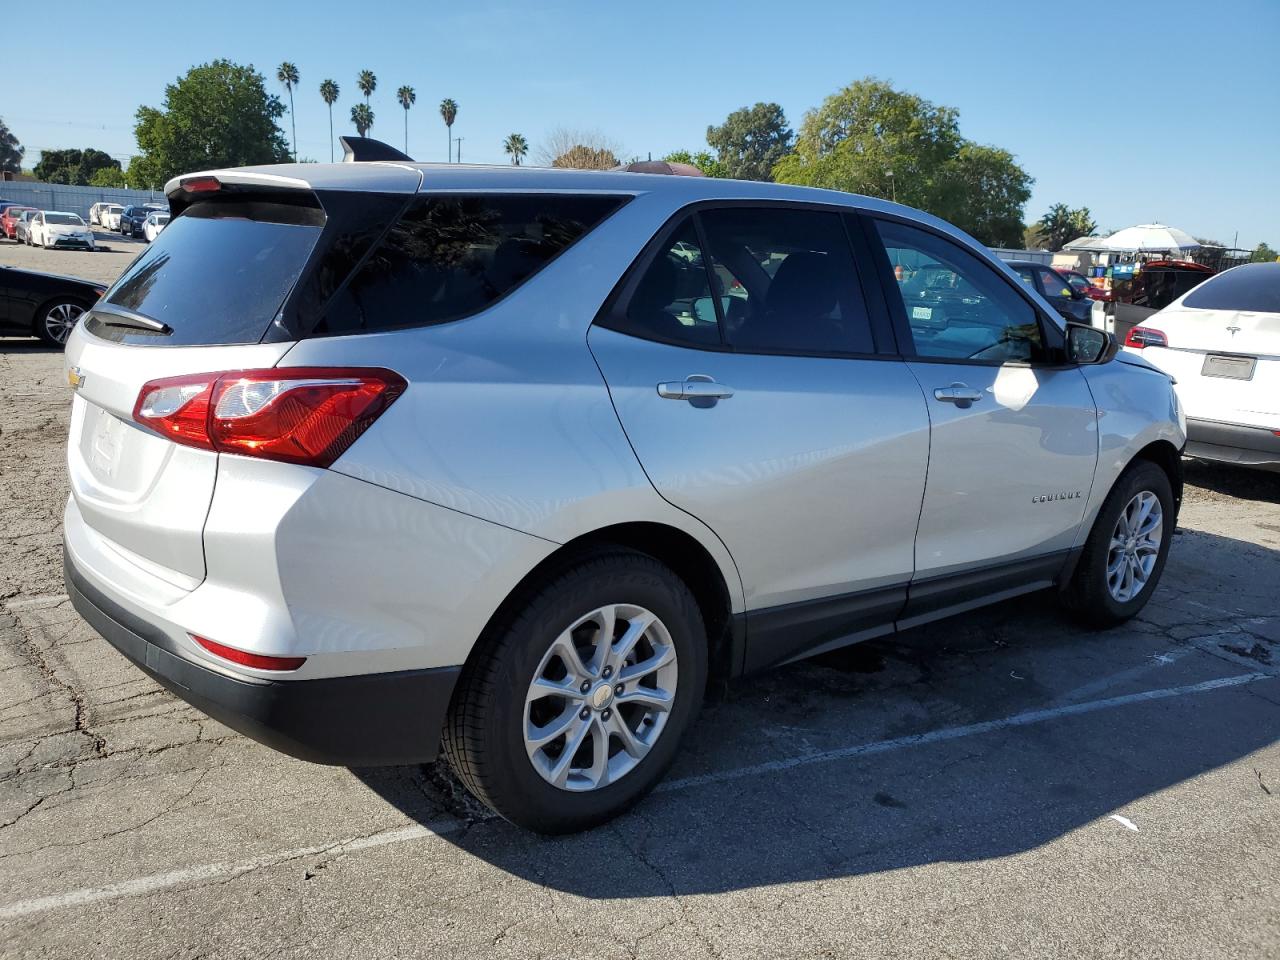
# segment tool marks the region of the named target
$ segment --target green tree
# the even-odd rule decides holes
[[[528,152],[529,147],[526,139],[522,134],[512,133],[505,140],[503,145],[504,151],[510,156],[512,165],[519,166]]]
[[[772,173],[774,166],[790,151],[794,135],[779,104],[760,102],[751,107],[744,107],[729,114],[724,123],[718,126],[707,126],[707,143],[714,149],[724,172],[714,175],[749,180],[768,181],[773,179]]]
[[[405,155],[409,154],[408,139],[408,112],[410,108],[416,101],[416,93],[412,87],[406,85],[399,88],[397,92],[397,99],[404,109],[405,123]]]
[[[47,182],[74,185],[88,185],[99,170],[108,169],[120,170],[120,163],[105,152],[92,148],[83,150],[71,149],[44,151],[33,172],[37,179]]]
[[[1079,237],[1094,235],[1098,227],[1087,207],[1072,209],[1061,203],[1055,203],[1035,225],[1041,241],[1047,249],[1055,252],[1061,250],[1065,244]]]
[[[113,167],[103,167],[95,172],[89,181],[89,185],[106,188],[125,188],[128,184],[125,174],[118,164]]]
[[[359,136],[365,137],[373,125],[374,121],[374,113],[367,103],[365,104],[356,104],[351,109],[351,120],[358,132]]]
[[[135,136],[142,153],[131,162],[126,174],[131,186],[155,189],[177,174],[203,169],[284,162],[289,159],[289,148],[277,123],[285,109],[279,98],[266,92],[264,76],[251,66],[242,66],[223,59],[191,68],[185,76],[166,86],[164,107],[158,109],[143,105],[136,112]]]
[[[328,108],[330,133],[330,140],[331,162],[334,162],[334,145],[333,126],[332,107],[339,97],[340,92],[339,85],[331,79],[326,79],[320,84],[319,91]]]
[[[708,151],[693,152],[681,149],[670,153],[661,158],[664,162],[690,164],[698,168],[705,176],[721,178],[730,176],[724,164]]]
[[[361,71],[358,75],[357,84],[358,89],[364,94],[367,106],[372,93],[376,90],[377,82],[375,74],[371,71],[366,69]]]
[[[957,110],[932,103],[873,78],[862,79],[835,93],[805,115],[793,150],[773,168],[776,181],[841,190],[896,200],[949,219],[985,244],[1021,241],[1021,215],[1032,181],[1007,151],[966,141],[959,132]],[[971,191],[994,189],[989,200]]]
[[[299,81],[299,70],[293,63],[285,61],[281,63],[277,71],[277,80],[285,86],[289,97],[289,111],[291,120],[292,136],[292,153],[295,164],[297,161],[296,118],[294,113],[293,90]]]
[[[1280,253],[1273,249],[1265,242],[1260,242],[1250,256],[1250,262],[1272,262],[1280,260]]]
[[[447,131],[447,145],[448,151],[447,160],[452,162],[452,145],[451,128],[456,119],[458,111],[458,105],[454,100],[446,98],[441,103],[439,108],[441,117],[446,125]]]
[[[575,144],[552,160],[552,167],[564,168],[602,170],[612,169],[620,164],[616,155],[609,149],[589,146],[581,144]]]
[[[21,162],[25,151],[14,134],[9,129],[0,117],[0,172],[6,172],[17,174],[21,172]]]

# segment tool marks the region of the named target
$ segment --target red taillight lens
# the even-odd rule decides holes
[[[1154,328],[1139,326],[1134,326],[1127,334],[1125,340],[1125,346],[1141,349],[1150,346],[1168,347],[1168,339],[1164,332]]]
[[[203,648],[216,656],[241,665],[263,670],[285,671],[298,669],[305,661],[307,657],[285,657],[262,655],[239,650],[193,634],[192,639]]]
[[[207,177],[195,177],[183,179],[180,183],[181,188],[190,193],[195,193],[216,192],[220,191],[222,186],[220,182],[217,178],[211,176]]]
[[[134,409],[134,420],[179,443],[221,452],[328,468],[407,387],[403,378],[389,370],[374,368],[278,368],[185,376],[152,381],[143,387]]]

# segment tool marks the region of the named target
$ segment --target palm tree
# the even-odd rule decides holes
[[[397,92],[397,98],[404,109],[405,123],[405,153],[409,154],[408,141],[408,112],[410,108],[416,101],[416,95],[414,89],[410,86],[405,85],[399,88]]]
[[[366,98],[366,105],[368,105],[371,94],[375,91],[377,84],[377,80],[372,71],[366,69],[361,71],[358,76],[357,85]]]
[[[296,119],[294,115],[294,109],[292,92],[294,87],[299,81],[299,70],[293,63],[285,61],[280,64],[277,71],[277,80],[285,85],[290,99],[290,110],[292,130],[293,153],[295,164],[297,161],[296,134]]]
[[[458,110],[458,105],[454,100],[445,98],[440,105],[440,114],[446,125],[448,133],[447,145],[449,150],[448,157],[451,162],[452,159],[452,145],[451,128],[456,118]]]
[[[374,122],[374,114],[368,104],[357,104],[351,108],[351,119],[357,130],[359,136],[365,137],[368,131],[372,126]]]
[[[522,160],[528,151],[528,144],[526,139],[522,134],[514,133],[508,136],[504,142],[504,151],[511,156],[511,160],[512,164],[517,166],[521,165]]]
[[[337,83],[331,79],[326,79],[321,83],[319,90],[323,100],[328,105],[329,113],[330,139],[331,163],[334,159],[333,140],[333,128],[332,107],[339,96],[339,87]]]

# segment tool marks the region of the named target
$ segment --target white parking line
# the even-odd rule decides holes
[[[884,753],[909,747],[936,743],[1146,702],[1197,694],[1275,678],[1269,673],[1247,673],[1179,687],[1166,688],[1025,712],[1004,718],[870,743],[865,743],[753,765],[672,780],[659,785],[655,792],[663,794],[813,765]],[[326,854],[341,854],[452,833],[464,826],[460,820],[446,820],[391,829],[368,836],[279,852],[245,860],[202,865],[111,884],[0,905],[0,921],[109,900],[153,894],[168,889],[214,880],[226,880],[252,871],[303,858]]]

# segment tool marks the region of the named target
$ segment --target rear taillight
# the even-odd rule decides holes
[[[285,657],[257,654],[233,648],[197,635],[191,634],[191,638],[205,650],[223,659],[242,665],[263,670],[285,671],[298,669],[305,661],[307,657]]]
[[[1164,332],[1154,328],[1139,326],[1134,326],[1127,334],[1125,340],[1125,346],[1141,349],[1151,346],[1168,347],[1168,339]]]
[[[375,421],[406,388],[406,380],[392,371],[379,368],[278,368],[191,375],[157,380],[144,384],[134,407],[133,420],[179,443],[220,452],[327,468]]]

